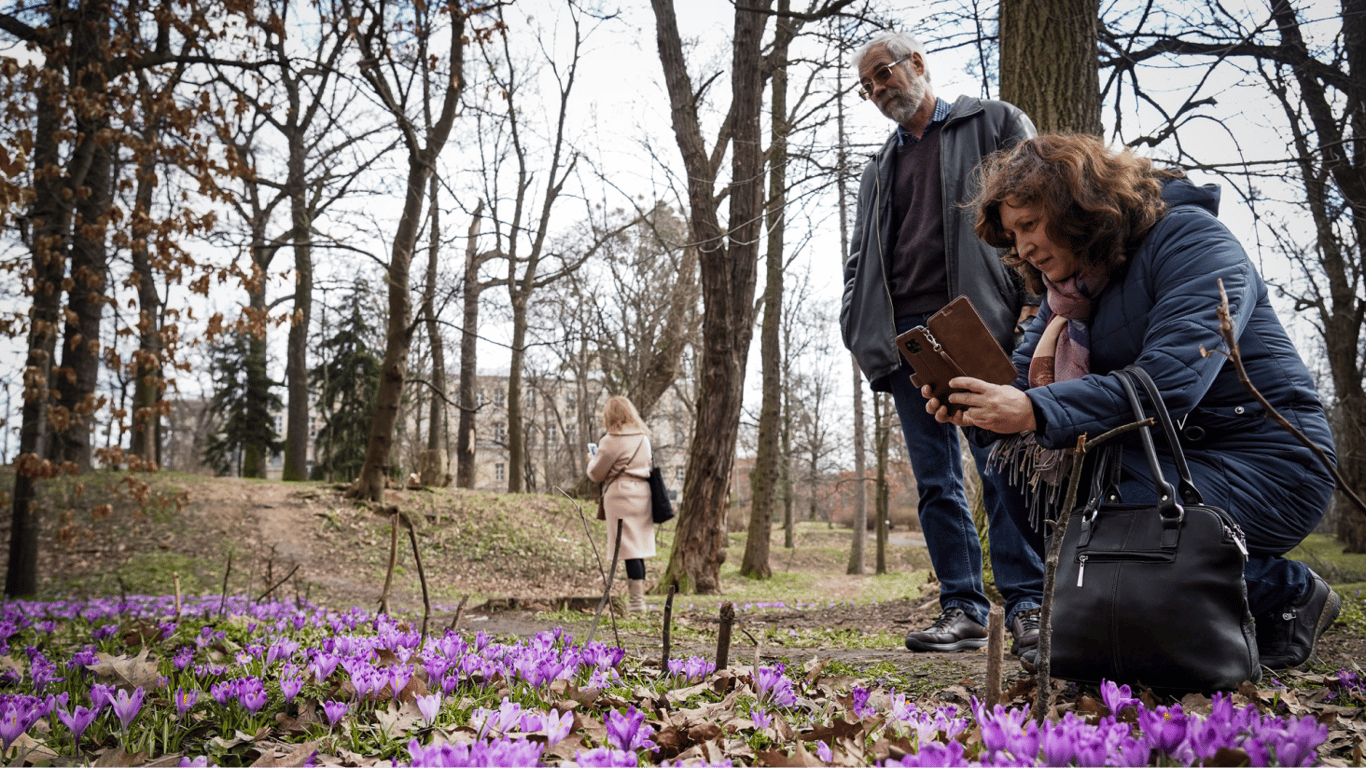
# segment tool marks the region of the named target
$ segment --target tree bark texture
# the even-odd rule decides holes
[[[441,240],[439,200],[439,180],[434,173],[429,182],[429,256],[424,287],[422,312],[432,357],[431,394],[429,413],[429,429],[421,482],[425,485],[445,485],[449,478],[447,471],[448,464],[447,389],[443,340],[436,314],[435,296]]]
[[[663,582],[679,581],[681,590],[715,594],[720,588],[720,567],[726,556],[725,516],[735,454],[746,360],[752,334],[759,234],[762,209],[762,166],[760,119],[762,88],[760,48],[768,0],[738,0],[733,44],[731,124],[733,130],[729,230],[721,228],[714,196],[716,172],[702,139],[694,95],[685,62],[672,0],[651,0],[657,22],[657,42],[669,94],[674,132],[687,172],[692,238],[698,244],[704,311],[697,415],[674,548]]]
[[[313,289],[312,236],[313,222],[307,199],[305,165],[307,152],[303,128],[289,134],[288,180],[291,214],[295,280],[291,321],[287,342],[286,383],[288,393],[284,458],[282,479],[288,481],[308,480],[308,447],[310,439],[310,424],[307,353]],[[291,103],[296,105],[292,113],[297,114],[297,88],[291,89]]]
[[[475,482],[475,418],[477,407],[477,328],[479,320],[479,270],[483,261],[478,257],[477,240],[480,229],[483,204],[481,199],[476,206],[468,232],[465,265],[462,280],[463,311],[461,328],[457,439],[456,454],[457,459],[456,486],[472,490]]]
[[[1000,98],[1024,110],[1041,133],[1069,132],[1101,135],[1097,34],[1099,15],[1099,0],[1001,0],[999,7],[1000,71]]]
[[[769,579],[772,574],[769,562],[772,522],[778,488],[779,468],[779,439],[783,388],[781,330],[783,314],[784,216],[786,202],[787,130],[787,84],[786,57],[794,29],[781,15],[789,10],[790,0],[778,0],[777,34],[773,52],[776,65],[771,81],[769,169],[769,190],[766,214],[768,238],[763,324],[761,330],[761,364],[762,394],[755,462],[751,479],[751,509],[745,549],[739,572],[743,577]]]
[[[73,161],[69,179],[76,196],[75,217],[72,224],[67,318],[63,336],[61,369],[55,381],[59,401],[52,417],[58,459],[74,463],[80,472],[91,468],[91,424],[97,405],[95,391],[100,364],[100,324],[106,300],[107,249],[106,234],[112,202],[112,143],[108,86],[109,6],[102,3],[81,4],[78,21],[72,25],[71,70],[82,93],[80,103],[74,104],[75,129],[82,138]]]

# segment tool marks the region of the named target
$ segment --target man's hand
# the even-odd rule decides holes
[[[965,391],[954,392],[948,396],[948,402],[968,406],[951,417],[945,404],[933,397],[931,387],[922,387],[922,395],[928,399],[926,410],[942,423],[952,423],[960,427],[973,426],[984,428],[997,433],[1008,434],[1034,430],[1036,425],[1031,401],[1025,393],[1010,385],[996,385],[971,377],[954,377],[949,383],[952,388]]]
[[[1036,305],[1027,305],[1022,305],[1017,321],[1014,332],[1018,334],[1022,334],[1039,312],[1039,307]]]

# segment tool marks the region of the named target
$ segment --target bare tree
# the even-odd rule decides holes
[[[1339,470],[1349,487],[1360,491],[1366,484],[1366,344],[1366,183],[1366,78],[1366,0],[1341,0],[1336,18],[1327,6],[1270,0],[1265,9],[1243,9],[1212,2],[1154,7],[1140,17],[1115,13],[1101,32],[1103,70],[1108,70],[1113,103],[1137,101],[1158,110],[1163,120],[1156,130],[1126,139],[1131,145],[1161,146],[1185,166],[1222,173],[1251,205],[1295,270],[1289,279],[1268,278],[1311,324],[1324,348],[1331,388],[1325,387],[1332,409]],[[1211,111],[1217,103],[1239,100],[1214,91],[1219,76],[1230,68],[1248,83],[1259,82],[1284,117],[1278,128],[1286,137],[1285,152],[1273,142],[1244,143],[1238,129],[1225,125],[1226,142],[1192,142],[1181,137],[1195,121],[1222,120]],[[1349,552],[1366,552],[1366,519],[1346,503],[1339,503],[1336,533]],[[1297,222],[1311,225],[1308,233],[1300,236],[1294,223],[1276,221],[1266,202],[1288,183],[1298,188],[1295,203],[1308,214]],[[1191,66],[1194,61],[1206,64],[1192,87],[1167,96],[1163,66]],[[1240,156],[1233,163],[1216,159],[1215,152],[1233,146]],[[1123,127],[1117,108],[1115,132]]]
[[[413,331],[409,274],[429,179],[454,123],[463,83],[463,65],[467,12],[454,0],[415,7],[383,0],[342,0],[351,36],[359,48],[361,75],[377,99],[395,120],[408,155],[408,170],[403,209],[393,238],[388,269],[388,319],[381,381],[364,467],[348,492],[349,496],[381,501],[390,464],[390,454],[407,368],[407,359]],[[441,15],[448,17],[449,46],[444,58],[432,48]],[[434,88],[440,89],[440,107],[433,112],[438,116],[424,132],[417,111],[430,109]]]
[[[509,212],[492,185],[485,192],[498,253],[506,265],[505,283],[512,320],[507,401],[508,492],[522,492],[526,473],[526,444],[522,378],[527,346],[528,309],[535,291],[576,271],[601,244],[601,240],[569,253],[547,249],[551,220],[567,184],[576,173],[580,154],[567,139],[566,128],[583,45],[593,28],[584,29],[585,19],[595,18],[575,3],[568,3],[567,10],[573,34],[567,61],[560,63],[541,41],[556,86],[547,147],[533,147],[531,121],[542,109],[523,109],[523,98],[532,99],[527,90],[531,82],[505,33],[479,46],[500,108],[498,138],[507,142],[498,154],[507,154],[515,169]],[[496,184],[497,168],[486,166],[485,185]],[[539,201],[535,197],[538,173],[543,180]],[[503,9],[496,10],[501,23]]]

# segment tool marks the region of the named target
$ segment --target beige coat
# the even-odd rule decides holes
[[[648,437],[638,432],[604,435],[599,442],[596,455],[590,458],[587,470],[588,478],[601,482],[618,468],[623,470],[604,490],[604,507],[607,518],[608,545],[604,558],[609,563],[615,546],[617,519],[623,520],[621,549],[618,557],[621,561],[651,557],[656,555],[648,478],[652,464],[652,450]]]

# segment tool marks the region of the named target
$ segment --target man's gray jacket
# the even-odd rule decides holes
[[[1000,252],[981,241],[974,232],[975,211],[964,208],[978,190],[977,168],[984,157],[1036,135],[1034,125],[1024,113],[1009,103],[959,96],[940,130],[941,186],[943,194],[944,239],[949,298],[967,295],[993,334],[1007,352],[1014,348],[1014,329],[1022,304],[1030,302],[1017,275],[1001,263]],[[897,154],[897,138],[895,129],[878,154],[867,165],[862,176],[852,243],[843,270],[844,284],[840,318],[843,338],[875,392],[889,390],[889,378],[901,361],[895,345],[895,318],[886,273],[893,246],[891,192]]]

